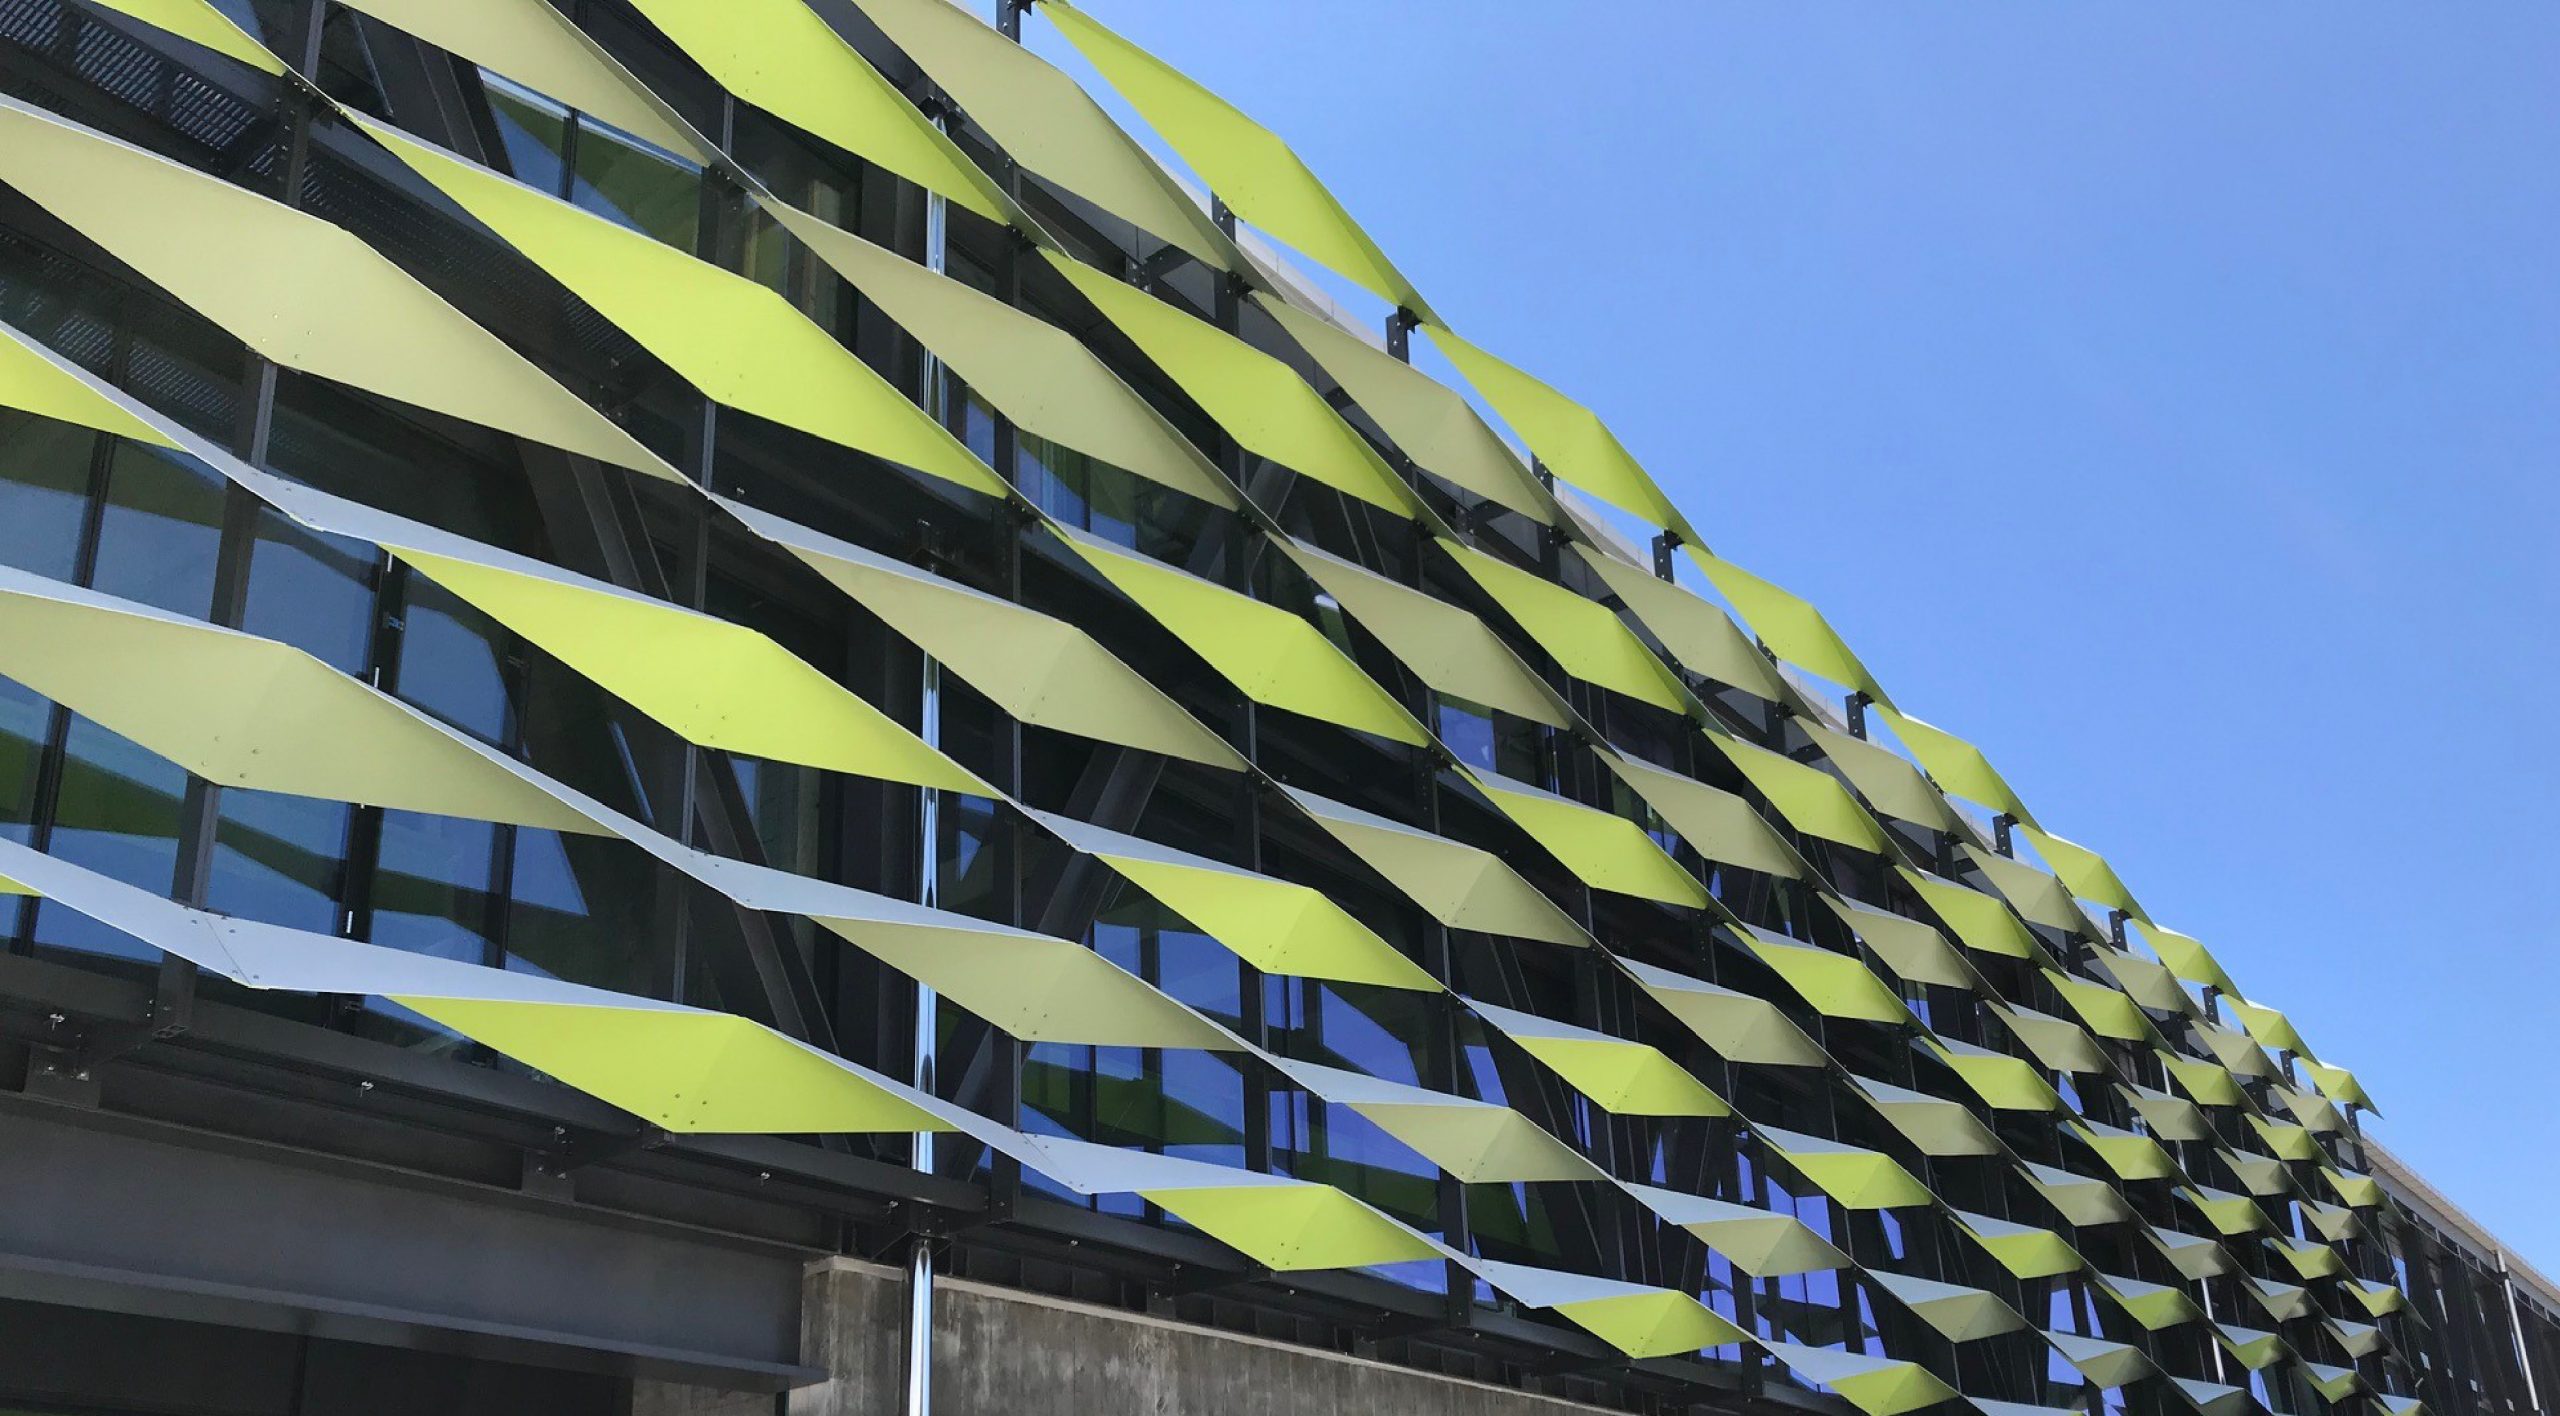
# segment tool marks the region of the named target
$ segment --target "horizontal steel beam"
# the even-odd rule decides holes
[[[799,1363],[801,1276],[811,1251],[624,1218],[352,1161],[319,1167],[302,1153],[192,1135],[178,1128],[24,1100],[0,1099],[0,1296],[751,1390],[781,1390],[819,1375]]]

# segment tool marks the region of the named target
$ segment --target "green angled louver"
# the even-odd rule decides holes
[[[755,1183],[773,1234],[901,1225],[1070,1272],[1290,1313],[1390,1355],[1465,1332],[1486,1372],[1572,1374],[1610,1405],[1713,1405],[1739,1389],[1888,1416],[2140,1386],[2132,1409],[2250,1410],[2243,1374],[2398,1414],[2437,1355],[2430,1276],[2391,1267],[2396,1174],[2361,1135],[2371,1096],[2193,937],[2159,925],[2110,858],[2037,817],[1981,748],[1901,706],[1827,613],[1709,541],[1597,409],[1440,307],[1284,139],[1093,12],[1045,0],[1030,47],[945,0],[340,0],[302,77],[265,9],[192,0],[78,0],[61,44],[20,46],[0,108],[8,314],[0,341],[0,765],[0,809],[0,925],[68,971],[62,921],[185,964],[236,1000],[290,995],[190,1087],[271,1065],[254,1042],[331,1018],[329,1086],[387,1035],[420,1036],[377,1123],[544,1135],[544,1106],[576,1107],[581,1166],[601,1116],[622,1123],[640,1209],[761,1171],[744,1142],[808,1137],[825,1182]],[[178,97],[271,85],[277,147],[205,161]],[[172,98],[145,109],[64,64],[104,36]],[[430,59],[436,103],[346,68],[394,42]],[[499,1058],[504,1082],[468,1116],[438,1110],[433,1081]],[[918,1200],[873,1192],[927,1136],[951,1146]],[[132,551],[136,518],[201,555]],[[709,1231],[734,1221],[727,1199],[678,1216]]]

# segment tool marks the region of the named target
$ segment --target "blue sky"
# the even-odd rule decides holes
[[[1093,0],[1092,11],[1286,135],[1455,327],[1597,408],[1722,553],[1816,600],[1906,707],[1981,743],[2049,825],[2106,853],[2163,923],[2206,939],[2249,992],[2286,1009],[2323,1056],[2356,1068],[2388,1114],[2374,1132],[2532,1261],[2560,1273],[2560,1130],[2549,1109],[2560,1013],[2551,827],[2560,775],[2549,732],[2560,580],[2560,6],[1615,3]],[[1052,58],[1068,52],[1035,11],[1032,42]]]

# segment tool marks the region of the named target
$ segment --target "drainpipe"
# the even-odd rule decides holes
[[[932,1408],[932,1340],[936,1269],[932,1237],[919,1233],[911,1239],[907,1265],[903,1416],[930,1416]],[[924,1094],[935,1094],[939,993],[921,980],[916,984],[911,1081]],[[928,907],[938,906],[940,790],[919,787],[918,900]],[[928,746],[940,749],[940,664],[926,655],[921,668],[919,735]],[[929,192],[926,199],[925,265],[935,273],[947,272],[947,199]],[[921,368],[927,411],[948,426],[948,387],[941,362],[928,350],[922,354]],[[935,1136],[921,1131],[913,1134],[911,1156],[914,1169],[930,1174],[935,1165]],[[948,118],[937,114],[933,124],[947,132]]]
[[[2525,1382],[2528,1409],[2539,1411],[2544,1409],[2538,1393],[2538,1386],[2529,1344],[2523,1326],[2513,1278],[2504,1249],[2499,1247],[2494,1254],[2502,1292],[2509,1317],[2511,1337],[2515,1345],[2520,1370]]]

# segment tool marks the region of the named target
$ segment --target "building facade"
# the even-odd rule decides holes
[[[1975,745],[1897,702],[1814,607],[1723,556],[1592,411],[1461,334],[1275,135],[1075,7],[870,0],[0,0],[0,1410],[56,1413],[1798,1411],[2515,1413],[2548,1409],[2560,1294],[2363,1137],[2364,1089],[2064,830],[2038,817]],[[1035,47],[1075,53],[1189,170],[1179,179]]]

